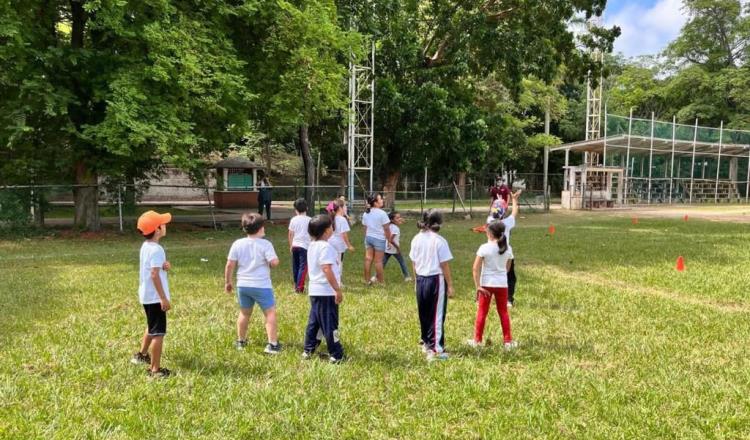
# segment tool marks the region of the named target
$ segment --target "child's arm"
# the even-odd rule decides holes
[[[277,258],[274,259],[269,261],[268,263],[271,268],[276,267],[280,264],[280,260]]]
[[[506,262],[506,273],[510,271],[512,262],[512,258],[508,258]]]
[[[289,230],[288,231],[288,240],[290,253],[292,252],[294,235],[294,233],[291,229]]]
[[[320,266],[325,275],[328,282],[332,287],[336,293],[335,300],[336,304],[340,304],[343,300],[343,296],[339,285],[332,268],[332,264],[324,264]]]
[[[475,288],[477,292],[483,295],[488,295],[491,293],[485,289],[481,285],[480,277],[481,275],[481,269],[483,261],[483,257],[476,256],[473,264],[472,271]]]
[[[162,285],[159,272],[162,270],[161,267],[156,267],[151,269],[150,277],[154,285],[160,300],[161,305],[161,309],[165,312],[171,309],[171,305],[164,292],[163,285]]]
[[[394,244],[392,242],[392,235],[390,229],[390,224],[392,223],[388,223],[384,225],[383,226],[384,232],[387,244],[388,243]]]
[[[237,261],[228,259],[225,267],[225,271],[224,275],[225,279],[225,292],[231,294],[233,289],[232,278],[234,271],[236,267]]]
[[[351,243],[349,239],[348,232],[344,232],[343,234],[342,232],[342,238],[347,247],[347,249],[351,252],[355,251],[355,249]]]
[[[519,205],[518,200],[522,191],[523,190],[519,190],[515,193],[511,193],[511,202],[512,204],[511,215],[515,218],[518,213],[519,209]]]
[[[447,294],[449,298],[452,298],[454,295],[453,285],[449,263],[450,262],[446,261],[441,263],[440,264],[447,286]]]

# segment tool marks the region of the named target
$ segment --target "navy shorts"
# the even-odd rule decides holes
[[[147,320],[148,336],[164,336],[167,331],[167,319],[166,312],[162,311],[160,303],[154,303],[150,304],[143,304],[143,305]]]

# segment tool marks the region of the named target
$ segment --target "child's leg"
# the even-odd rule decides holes
[[[445,345],[444,326],[447,310],[447,304],[448,300],[447,295],[447,284],[443,276],[439,275],[439,284],[437,289],[435,315],[436,315],[435,322],[435,352],[440,353],[444,352]]]
[[[320,329],[319,312],[319,297],[310,297],[311,306],[305,333],[304,351],[310,353],[314,352],[321,342],[323,336]]]
[[[163,346],[163,336],[153,336],[151,346],[151,371],[154,372],[158,371],[160,368],[160,360],[162,352]]]
[[[399,253],[400,254],[395,254],[394,256],[397,260],[399,262],[403,277],[406,278],[410,278],[410,274],[404,258],[403,259],[403,255]],[[384,262],[384,268],[385,266],[385,260]]]
[[[320,321],[322,330],[324,335],[330,356],[337,360],[341,360],[344,354],[342,345],[340,343],[338,327],[339,321],[339,309],[337,304],[335,304],[335,297],[329,296],[321,297]]]
[[[296,287],[299,292],[303,292],[305,287],[305,283],[307,274],[307,249],[301,248],[299,249],[300,259],[300,271],[298,281]]]
[[[366,247],[364,265],[364,273],[365,281],[368,282],[370,281],[371,268],[374,256],[374,251],[373,247]]]
[[[237,323],[237,336],[239,341],[247,341],[247,333],[248,325],[252,312],[252,307],[241,307],[238,314]]]
[[[494,294],[496,302],[496,307],[500,318],[503,334],[504,342],[511,342],[512,340],[510,319],[507,306],[508,298],[508,288],[499,288],[493,292]]]
[[[383,262],[383,268],[384,270],[387,264],[387,260],[388,262],[390,258],[394,254],[384,253]]]
[[[292,270],[293,284],[296,288],[298,283],[299,267],[299,255],[298,248],[294,247],[292,249]]]
[[[430,280],[434,277],[426,277],[418,276],[416,280],[416,295],[419,319],[420,323],[421,339],[429,350],[433,349],[434,344],[431,344],[429,332],[432,326],[433,308],[432,292]]]
[[[381,284],[384,280],[384,270],[383,272],[384,265],[383,260],[384,256],[384,252],[382,251],[373,250],[373,258],[374,262],[377,281]]]
[[[508,300],[512,305],[514,302],[514,296],[516,283],[515,264],[514,266],[515,259],[511,259],[511,265],[507,275],[508,281]]]
[[[149,348],[152,342],[152,338],[149,334],[148,326],[144,332],[144,334],[142,340],[142,344],[140,349],[140,353],[144,355],[148,354]]]
[[[265,325],[267,334],[268,342],[274,345],[278,343],[277,325],[276,314],[276,306],[264,310],[265,320]]]
[[[477,302],[478,304],[476,316],[474,338],[475,342],[482,342],[483,338],[483,334],[485,326],[487,316],[492,298],[491,296],[487,295],[478,294]]]

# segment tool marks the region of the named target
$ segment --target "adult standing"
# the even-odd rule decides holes
[[[266,175],[261,180],[259,185],[258,206],[258,210],[259,214],[263,215],[265,209],[265,216],[267,220],[271,220],[272,187]]]
[[[502,177],[496,175],[495,181],[495,185],[489,189],[491,203],[498,199],[498,195],[506,204],[509,200],[510,190]]]

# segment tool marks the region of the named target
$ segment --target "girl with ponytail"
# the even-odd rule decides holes
[[[477,299],[478,305],[473,338],[466,341],[470,346],[475,347],[482,345],[484,328],[489,308],[494,297],[498,314],[500,318],[503,334],[504,346],[506,350],[516,347],[516,342],[512,340],[510,319],[508,311],[508,274],[513,256],[512,252],[509,248],[506,235],[506,226],[502,221],[496,220],[489,223],[486,232],[488,242],[479,247],[473,266],[473,277],[477,293]]]
[[[376,283],[383,284],[383,263],[384,253],[388,243],[392,243],[392,239],[390,231],[390,220],[387,214],[382,209],[384,202],[381,193],[372,193],[368,195],[366,200],[367,204],[365,212],[362,217],[362,223],[365,229],[365,250],[364,273],[365,282],[369,285]],[[375,276],[370,277],[373,263],[375,267]]]

